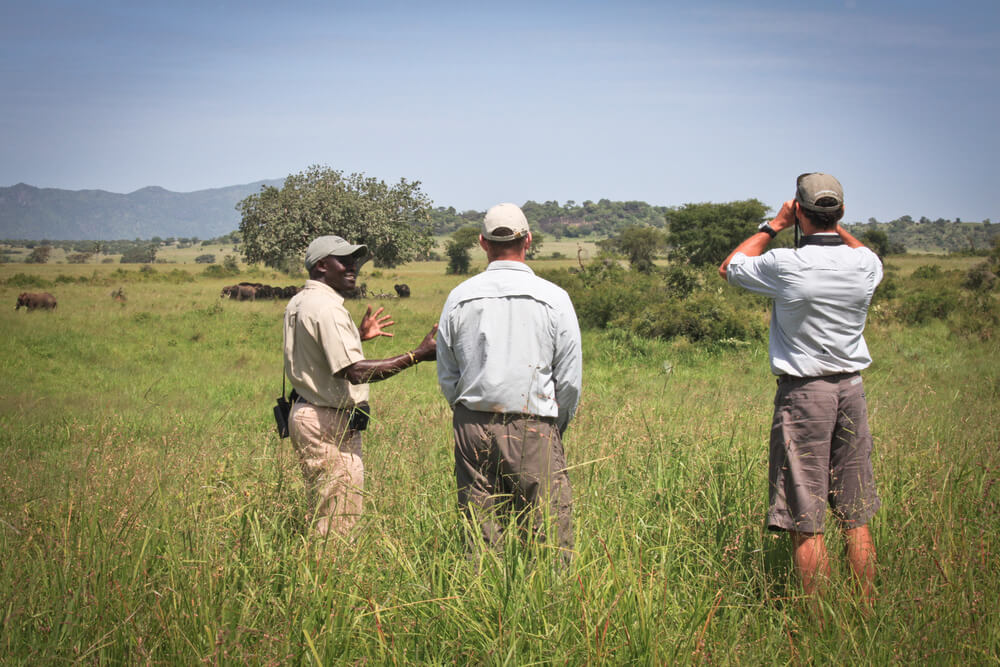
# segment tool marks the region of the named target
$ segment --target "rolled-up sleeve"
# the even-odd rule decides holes
[[[755,293],[772,298],[776,295],[779,285],[776,279],[777,273],[777,267],[775,253],[769,252],[760,256],[750,257],[742,253],[735,253],[726,269],[726,276],[729,283],[743,288]]]

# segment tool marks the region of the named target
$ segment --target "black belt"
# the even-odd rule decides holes
[[[786,374],[780,374],[776,376],[778,385],[788,382],[800,380],[823,380],[838,381],[861,375],[859,371],[852,372],[846,372],[827,375],[815,376],[807,376],[803,377]]]

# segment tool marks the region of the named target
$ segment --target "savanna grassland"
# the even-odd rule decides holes
[[[239,279],[284,286],[302,280],[246,268],[238,278],[207,278],[199,264],[157,265],[152,272],[116,265],[0,264],[0,425],[0,661],[9,664],[657,664],[680,663],[998,664],[1000,648],[1000,332],[951,314],[907,326],[888,316],[884,301],[872,313],[867,336],[875,361],[865,374],[882,508],[871,525],[878,550],[878,601],[869,613],[855,604],[835,524],[828,525],[835,572],[819,613],[810,613],[791,574],[788,541],[765,531],[767,441],[774,386],[764,342],[706,347],[680,341],[649,341],[602,331],[584,331],[584,398],[565,441],[573,487],[577,554],[567,570],[542,546],[525,551],[512,542],[500,557],[466,558],[452,471],[450,411],[438,391],[431,362],[372,386],[373,422],[365,437],[367,513],[352,544],[318,541],[309,535],[304,488],[290,444],[276,436],[270,409],[281,390],[281,302],[220,300],[220,288]],[[379,270],[366,267],[360,279],[380,293],[404,281],[414,296],[371,300],[395,316],[395,336],[365,343],[370,359],[411,350],[432,324],[457,277],[445,275],[443,261]],[[17,294],[50,290],[60,303],[54,312],[13,311]],[[575,250],[566,260],[535,262],[537,270],[576,264]],[[963,259],[934,258],[944,269],[967,268]],[[901,282],[919,268],[907,264],[896,273]],[[347,302],[359,319],[366,302]],[[127,301],[110,298],[121,287]]]

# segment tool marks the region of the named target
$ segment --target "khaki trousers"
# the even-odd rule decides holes
[[[297,453],[311,505],[314,509],[314,529],[323,536],[331,531],[344,536],[349,533],[362,513],[363,505],[364,470],[361,447],[361,432],[348,428],[351,411],[318,406],[297,401],[292,407],[290,421],[290,439]]]
[[[500,548],[504,528],[514,516],[524,529],[529,525],[535,538],[545,542],[545,517],[546,513],[557,530],[559,548],[564,561],[569,559],[574,545],[572,526],[572,497],[561,437],[554,419],[523,415],[477,412],[458,404],[454,410],[455,468],[459,504],[470,520],[479,526],[484,542],[495,549]]]

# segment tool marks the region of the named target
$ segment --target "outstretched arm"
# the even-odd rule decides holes
[[[394,357],[378,360],[361,360],[336,372],[336,376],[347,379],[351,384],[361,384],[380,381],[393,376],[401,371],[411,367],[422,361],[433,361],[436,357],[436,337],[437,324],[435,324],[417,347],[412,351]]]

